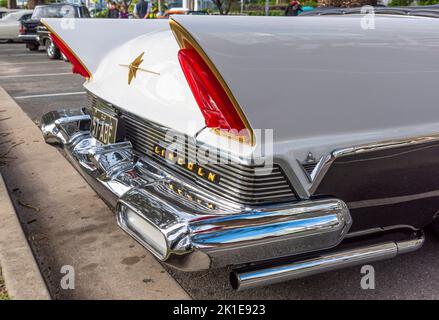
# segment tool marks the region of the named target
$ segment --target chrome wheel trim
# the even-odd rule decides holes
[[[55,53],[55,46],[53,42],[54,41],[48,40],[47,50],[46,48],[47,54],[50,56],[48,57],[53,57]]]

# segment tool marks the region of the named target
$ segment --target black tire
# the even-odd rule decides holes
[[[29,43],[26,45],[29,50],[32,51],[37,51],[39,49],[39,45],[35,43]]]
[[[439,239],[439,217],[437,217],[430,225],[431,230],[433,231],[437,238],[438,237]]]
[[[51,39],[47,39],[45,42],[46,52],[49,59],[60,59],[61,55],[61,53],[59,49],[56,46]]]

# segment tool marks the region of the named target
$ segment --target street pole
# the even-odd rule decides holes
[[[266,0],[265,3],[265,15],[268,16],[269,14],[269,5],[270,1],[268,0]]]
[[[243,14],[244,4],[244,0],[241,0],[240,3],[241,7],[240,5],[240,14],[242,15]]]

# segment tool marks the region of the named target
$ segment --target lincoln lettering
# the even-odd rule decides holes
[[[220,179],[219,175],[215,173],[210,171],[194,162],[186,161],[185,157],[180,156],[176,153],[168,150],[166,148],[159,145],[155,145],[153,149],[155,155],[160,156],[160,157],[176,164],[188,171],[191,171],[199,177],[212,183],[218,184]]]

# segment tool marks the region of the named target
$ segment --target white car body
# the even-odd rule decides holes
[[[19,32],[20,20],[24,15],[28,15],[32,14],[32,10],[20,10],[18,11],[14,11],[10,12],[3,16],[0,20],[0,40],[19,40]]]
[[[45,141],[63,143],[73,163],[97,189],[106,188],[100,194],[115,207],[120,226],[160,259],[180,269],[197,270],[228,265],[242,265],[310,253],[316,257],[280,265],[280,269],[260,267],[255,271],[241,271],[233,276],[237,288],[247,288],[351,265],[392,257],[419,248],[423,242],[422,229],[433,221],[439,206],[439,183],[436,175],[439,158],[439,112],[436,93],[439,49],[439,23],[433,18],[376,15],[374,28],[364,28],[363,15],[340,16],[268,17],[173,16],[170,20],[75,20],[73,28],[65,28],[65,20],[43,19],[43,23],[68,46],[65,50],[74,53],[89,78],[85,83],[89,101],[85,111],[48,113],[41,121]],[[227,136],[209,125],[202,104],[214,100],[212,91],[224,93],[230,104],[215,101],[232,114],[253,131],[265,130],[265,137],[273,130],[272,140],[256,134],[250,143],[232,133]],[[202,163],[205,157],[170,163],[174,156],[167,148],[173,145],[163,137],[169,128],[181,133],[196,146],[184,149],[189,159],[194,149],[218,150],[236,161],[230,165]],[[124,139],[104,142],[89,126],[106,119],[121,120],[127,125]],[[401,230],[410,237],[394,238],[389,242],[375,242],[364,247],[360,237]],[[197,54],[192,64],[205,63],[189,78],[181,55],[186,49]],[[204,87],[210,90],[201,103],[192,81],[202,78]],[[345,238],[358,244],[353,250],[342,249]],[[269,172],[257,165],[261,159],[274,164]],[[222,179],[205,182],[206,170]],[[133,63],[138,73],[132,77]],[[220,85],[212,85],[212,78]]]
[[[431,134],[439,130],[439,109],[434,95],[423,95],[429,101],[423,105],[423,111],[412,108],[418,97],[409,90],[400,91],[399,85],[388,78],[398,73],[400,81],[422,83],[422,92],[435,92],[437,72],[435,62],[439,37],[437,20],[417,17],[405,18],[394,16],[377,17],[378,29],[362,30],[360,16],[340,17],[260,18],[205,16],[174,16],[174,20],[181,22],[194,37],[217,67],[255,129],[275,128],[273,152],[274,159],[287,162],[295,176],[297,192],[309,196],[313,186],[298,163],[306,159],[310,151],[316,159],[325,159],[335,150],[357,145]],[[76,24],[75,29],[62,30],[62,21],[44,19],[59,33],[89,68],[93,77],[83,85],[86,89],[116,105],[121,105],[137,115],[193,136],[204,128],[204,120],[185,79],[177,59],[178,45],[166,21],[89,20]],[[145,67],[160,73],[160,78],[143,72],[131,86],[126,83],[126,69],[119,65],[128,63],[144,50]],[[217,136],[204,129],[196,138],[202,142],[216,144]],[[240,150],[240,157],[252,157],[252,149]],[[102,36],[102,30],[113,29],[110,39]],[[278,117],[274,110],[283,114],[291,113],[290,117]],[[412,56],[415,53],[424,63],[415,62]],[[391,93],[393,103],[383,103]],[[316,87],[323,92],[318,95],[312,94]],[[371,51],[368,63],[363,60]],[[394,36],[396,30],[405,36]],[[367,95],[367,99],[358,99],[362,95]],[[381,119],[376,118],[377,113],[382,115]],[[313,119],[312,124],[306,119]]]

